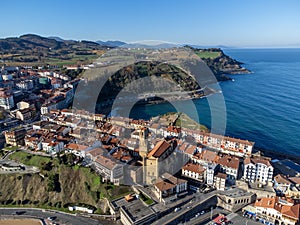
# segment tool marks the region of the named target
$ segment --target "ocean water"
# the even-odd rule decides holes
[[[275,152],[287,152],[287,153],[300,156],[300,53],[300,49],[229,49],[224,52],[239,61],[243,62],[245,67],[254,73],[247,75],[232,75],[234,82],[228,81],[219,83],[223,95],[225,100],[226,110],[226,115],[225,119],[226,127],[225,134],[234,137],[254,141],[256,147],[272,150]],[[196,113],[188,107],[184,107],[186,103],[182,101],[183,111],[209,128],[211,128],[212,117],[207,98],[193,100],[197,109]],[[175,110],[173,106],[167,103],[142,106],[138,105],[132,109],[130,116],[134,118],[140,118],[149,119],[150,117],[166,113]],[[224,120],[223,116],[218,119]]]

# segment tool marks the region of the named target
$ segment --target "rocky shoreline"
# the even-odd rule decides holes
[[[278,160],[288,159],[292,160],[292,161],[300,164],[300,156],[296,155],[289,154],[285,152],[281,153],[273,150],[265,149],[257,147],[254,148],[254,153],[260,152],[263,156],[269,157],[273,159],[280,159]]]
[[[197,55],[203,60],[212,71],[216,77],[218,81],[222,81],[231,80],[233,79],[229,77],[226,75],[245,74],[249,74],[253,72],[242,66],[244,63],[238,61],[225,54],[222,49],[218,48],[214,48],[202,49],[192,48]],[[211,55],[215,57],[207,57]]]

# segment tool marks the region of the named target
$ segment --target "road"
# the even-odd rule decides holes
[[[224,210],[220,208],[215,208],[217,209],[213,209],[213,211],[206,210],[204,214],[202,215],[195,216],[191,218],[186,218],[186,220],[182,222],[186,222],[183,224],[188,225],[203,224],[205,222],[210,220],[211,216],[214,218],[218,215],[221,214],[228,214],[228,211]]]
[[[158,225],[165,224],[174,223],[174,221],[186,214],[191,214],[191,212],[195,212],[193,215],[194,216],[198,211],[196,212],[196,208],[196,207],[219,193],[219,191],[212,191],[212,192],[205,194],[201,194],[197,193],[193,196],[195,196],[195,198],[193,198],[192,202],[189,202],[182,206],[181,205],[181,210],[176,213],[170,213],[167,215],[154,222],[154,224]]]
[[[55,222],[60,224],[71,225],[101,225],[100,221],[89,218],[81,217],[73,215],[57,212],[53,212],[47,211],[43,212],[43,210],[38,209],[18,208],[0,208],[0,217],[5,216],[13,216],[14,214],[14,218],[22,218],[31,217],[41,219],[45,219],[49,217],[55,217],[54,223]],[[16,215],[16,212],[25,212],[21,214],[23,215]]]
[[[0,160],[0,174],[26,174],[31,173],[29,174],[36,173],[40,172],[40,171],[37,167],[24,165],[25,164],[18,163],[14,161],[10,160]],[[3,167],[7,168],[8,169],[3,169]],[[20,166],[22,167],[19,167]]]

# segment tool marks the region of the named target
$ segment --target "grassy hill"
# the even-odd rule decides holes
[[[59,41],[52,38],[47,38],[32,34],[27,34],[19,37],[13,38],[0,39],[0,60],[9,65],[39,65],[43,64],[58,65],[79,64],[86,63],[90,63],[97,58],[106,51],[107,47],[99,44],[95,42],[87,41]]]
[[[181,90],[186,91],[190,91],[200,89],[199,85],[194,78],[182,70],[172,65],[164,64],[157,62],[139,62],[139,63],[128,66],[118,71],[112,76],[107,80],[104,86],[101,90],[99,97],[99,101],[103,100],[101,99],[113,98],[122,90],[126,90],[126,87],[132,93],[137,93],[151,92],[165,90],[177,91]],[[90,88],[90,92],[97,88],[98,82],[90,82],[91,87],[95,84],[95,88]],[[141,80],[136,84],[131,81],[137,80],[145,77],[149,77],[151,78],[146,80]],[[160,76],[164,78],[166,82],[161,82]]]
[[[187,114],[178,112],[170,112],[159,117],[157,122],[163,125],[168,126],[166,125],[171,125],[184,128],[196,130],[199,130],[207,132],[209,131],[207,127],[197,122],[188,116]]]
[[[26,206],[35,206],[45,208],[54,208],[65,211],[68,204],[86,204],[97,208],[100,213],[105,209],[105,203],[102,199],[106,198],[111,199],[131,192],[130,187],[124,186],[117,186],[107,183],[101,183],[101,177],[90,168],[68,165],[57,158],[54,158],[38,156],[19,151],[11,155],[10,158],[25,164],[39,167],[41,170],[41,174],[27,174],[23,175],[19,174],[0,175],[0,205],[17,206],[23,205]]]
[[[218,80],[227,80],[226,74],[246,74],[251,72],[242,66],[243,63],[242,63],[232,58],[225,54],[222,50],[218,48],[214,48],[202,49],[192,48],[197,55],[205,62],[215,75],[216,76]]]

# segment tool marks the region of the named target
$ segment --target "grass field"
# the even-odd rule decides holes
[[[183,113],[181,113],[179,117],[177,119],[175,123],[175,126],[179,126],[184,128],[196,130],[208,131],[207,127],[198,123],[185,114]]]
[[[46,157],[42,156],[34,155],[24,152],[20,151],[18,151],[9,156],[9,159],[14,160],[23,164],[31,166],[35,166],[41,168],[42,165],[48,163],[52,161],[55,163],[58,163],[58,161],[50,158],[51,157]]]
[[[218,57],[219,55],[220,57],[220,52],[212,52],[204,51],[202,52],[196,52],[197,55],[201,58],[209,58],[213,59]]]
[[[64,59],[62,58],[53,56],[43,57],[36,61],[30,62],[32,61],[27,61],[26,58],[30,59],[36,57],[33,55],[29,55],[11,54],[6,56],[6,57],[10,56],[14,58],[12,60],[10,59],[5,61],[5,64],[12,66],[16,66],[29,65],[33,66],[42,65],[47,65],[45,64],[60,66],[68,65],[72,65],[89,64],[93,62],[99,57],[103,54],[104,51],[93,51],[94,54],[80,55],[72,54],[66,55]],[[2,56],[3,60],[5,57]]]

